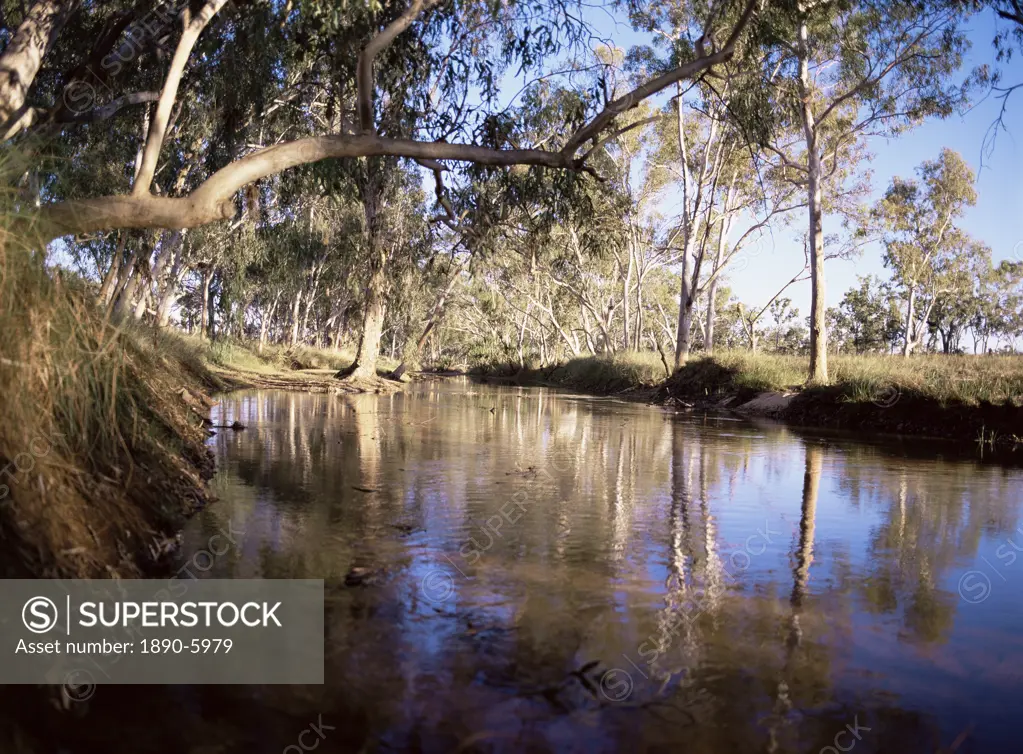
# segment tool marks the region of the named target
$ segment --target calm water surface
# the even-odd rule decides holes
[[[679,415],[658,408],[529,388],[494,387],[455,380],[418,383],[402,394],[349,397],[262,392],[232,394],[215,411],[214,423],[243,422],[249,429],[211,437],[219,469],[213,490],[221,499],[191,522],[182,552],[186,560],[219,531],[234,531],[237,544],[207,568],[214,577],[325,578],[327,586],[325,685],[189,692],[182,703],[210,722],[210,751],[281,751],[319,714],[327,725],[319,751],[833,752],[992,752],[1021,751],[1023,711],[1023,474],[1014,469],[940,457],[941,447],[871,445],[727,419]]]

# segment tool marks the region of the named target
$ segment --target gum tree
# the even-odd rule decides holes
[[[930,116],[948,116],[963,99],[964,90],[951,82],[968,44],[960,25],[964,15],[961,6],[944,2],[881,2],[877,0],[797,0],[792,4],[773,7],[764,33],[765,51],[761,63],[763,89],[772,101],[773,122],[768,125],[767,147],[788,170],[789,180],[805,189],[807,199],[811,297],[809,382],[826,383],[828,379],[825,285],[825,213],[834,192],[841,189],[843,173],[862,155],[863,141],[870,136],[893,137]]]
[[[447,0],[413,0],[409,5],[372,2],[342,6],[313,0],[285,4],[263,0],[228,5],[222,0],[155,4],[37,3],[28,8],[0,63],[18,73],[18,86],[0,90],[0,112],[8,113],[3,132],[34,153],[34,138],[59,136],[76,144],[81,131],[131,108],[157,103],[147,115],[135,163],[123,185],[127,193],[60,192],[57,177],[45,178],[38,211],[23,212],[10,226],[11,235],[36,247],[62,235],[82,235],[114,229],[186,229],[220,221],[238,222],[243,188],[267,184],[284,171],[328,160],[352,163],[364,209],[369,272],[364,288],[365,307],[355,377],[372,376],[386,311],[387,256],[381,209],[389,172],[414,163],[434,173],[442,192],[444,173],[465,162],[498,167],[533,165],[562,170],[594,172],[587,159],[622,115],[658,93],[730,59],[757,7],[757,0],[718,0],[701,15],[701,37],[691,49],[610,97],[583,91],[561,125],[557,149],[518,131],[516,107],[501,107],[499,83],[515,67],[525,75],[549,75],[549,61],[574,53],[587,41],[589,32],[571,3],[559,0],[501,4]],[[128,260],[124,291],[133,296],[150,254]],[[95,30],[95,46],[82,50],[79,35],[69,35],[63,14],[74,14],[74,28]],[[185,180],[161,186],[162,176],[180,171],[174,163],[187,165]],[[101,103],[83,95],[99,86],[116,95]],[[116,307],[125,311],[132,296],[120,295]]]
[[[168,123],[178,101],[180,84],[197,41],[225,5],[224,0],[208,0],[193,10],[190,4],[177,14],[177,41],[145,139],[138,176],[130,193],[46,203],[33,218],[24,218],[12,229],[44,243],[59,236],[122,228],[188,228],[236,216],[236,193],[249,184],[295,167],[327,159],[399,157],[420,161],[432,170],[445,170],[444,160],[503,166],[523,164],[582,171],[592,141],[613,126],[619,115],[660,92],[730,59],[758,4],[752,0],[737,8],[726,1],[707,10],[702,35],[693,52],[610,101],[591,100],[566,127],[568,138],[557,152],[508,140],[510,121],[497,112],[468,108],[469,94],[482,88],[484,106],[495,106],[496,81],[505,67],[513,63],[537,70],[545,59],[583,38],[579,25],[565,21],[571,9],[557,2],[499,5],[416,0],[404,8],[352,5],[342,11],[309,0],[289,5],[275,19],[285,33],[299,19],[316,16],[320,36],[335,35],[334,52],[342,58],[353,47],[358,50],[350,91],[343,92],[339,104],[354,106],[338,127],[290,140],[276,135],[225,159],[187,194],[172,197],[151,192],[152,176],[165,145]],[[378,105],[382,87],[391,96],[403,91],[401,80],[424,67],[431,75],[431,86],[411,92],[422,104],[421,112],[401,133],[381,129]],[[19,53],[20,30],[9,47],[9,66],[25,71],[18,86],[31,91],[34,76],[27,58],[43,54],[44,66],[46,45],[32,44]],[[119,28],[125,33],[145,34],[142,7]],[[364,41],[350,27],[348,17],[354,15],[371,35]],[[0,97],[0,110],[17,110],[17,96]],[[249,3],[228,11],[232,15],[252,12]],[[308,41],[296,37],[289,41],[293,49]],[[327,87],[323,80],[313,80],[313,88]]]
[[[940,297],[968,287],[972,280],[968,263],[970,258],[981,253],[981,248],[956,228],[955,222],[976,200],[973,173],[960,155],[946,147],[937,160],[923,162],[917,169],[918,180],[895,178],[872,214],[880,224],[885,249],[884,260],[905,297],[903,356],[908,356],[922,342],[932,310]]]

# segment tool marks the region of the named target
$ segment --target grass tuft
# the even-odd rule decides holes
[[[202,473],[210,464],[204,445],[201,391],[216,384],[196,352],[172,337],[132,323],[116,326],[94,305],[90,288],[72,275],[50,272],[38,253],[0,247],[0,414],[0,533],[6,544],[0,556],[0,572],[4,577],[138,574],[140,563],[153,556],[152,541],[180,525],[187,508],[202,502]]]

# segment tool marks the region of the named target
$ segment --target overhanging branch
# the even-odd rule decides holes
[[[535,165],[563,169],[585,169],[559,152],[528,149],[499,150],[472,145],[390,139],[370,134],[311,137],[262,149],[230,164],[215,173],[189,195],[181,198],[159,197],[147,194],[110,196],[45,205],[34,216],[16,219],[11,228],[12,232],[28,235],[34,242],[45,243],[63,235],[88,233],[117,228],[159,228],[176,229],[194,227],[233,217],[235,213],[234,196],[237,191],[250,183],[300,165],[331,159],[377,156],[393,156],[419,160],[449,160],[496,166]]]
[[[63,202],[44,206],[32,215],[13,219],[9,231],[25,235],[30,242],[44,244],[60,236],[120,228],[190,228],[235,216],[235,192],[255,181],[295,167],[328,159],[380,156],[396,156],[421,161],[437,174],[440,165],[429,161],[449,160],[496,166],[530,165],[597,173],[575,154],[580,146],[609,126],[617,115],[676,82],[695,75],[732,57],[737,41],[761,0],[748,0],[724,47],[711,54],[700,53],[697,59],[653,79],[606,106],[605,110],[573,135],[560,152],[537,149],[495,149],[474,145],[384,138],[373,133],[372,68],[374,58],[415,21],[422,12],[440,0],[415,0],[411,7],[369,42],[358,60],[358,102],[361,133],[354,135],[336,134],[305,138],[258,150],[218,170],[189,195],[177,199],[150,195],[149,187],[185,62],[200,32],[227,0],[207,0],[200,12],[191,20],[185,13],[185,29],[174,56],[145,146],[142,168],[131,194]]]

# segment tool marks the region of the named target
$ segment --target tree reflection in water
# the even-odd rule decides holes
[[[338,729],[320,743],[320,751],[555,751],[818,752],[855,721],[868,728],[854,747],[859,752],[935,752],[973,723],[964,751],[1002,751],[1014,748],[1012,706],[1022,688],[1013,667],[1023,667],[1023,564],[995,575],[986,601],[970,605],[956,591],[961,574],[984,565],[1020,524],[1021,474],[1012,468],[940,459],[919,444],[910,458],[902,447],[800,436],[787,429],[522,388],[499,388],[451,382],[418,385],[404,395],[356,397],[259,393],[228,396],[219,410],[250,428],[212,438],[220,470],[214,484],[220,499],[189,524],[183,556],[229,522],[244,534],[241,543],[216,561],[210,576],[323,577],[328,583],[326,683],[321,687],[102,688],[77,715],[38,712],[26,694],[10,700],[7,710],[48,743],[74,753],[130,739],[139,751],[280,751],[319,714]],[[613,667],[630,676],[632,693],[612,702],[599,683]],[[451,594],[441,601],[421,590],[425,575],[438,572],[450,579]],[[495,519],[478,559],[463,558],[459,549]],[[374,574],[366,584],[346,587],[343,577],[355,566]]]

